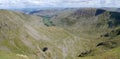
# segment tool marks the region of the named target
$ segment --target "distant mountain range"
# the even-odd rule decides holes
[[[68,12],[66,11],[72,11],[70,12],[75,11],[79,9],[85,9],[83,8],[23,8],[21,9],[14,9],[12,10],[19,11],[20,11],[27,14],[32,14],[40,16],[52,16],[58,14],[62,12],[66,12],[64,11]],[[97,8],[100,9],[107,10],[107,11],[120,12],[120,8],[110,8],[105,7],[101,8]]]

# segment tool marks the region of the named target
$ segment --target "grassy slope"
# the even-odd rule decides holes
[[[31,21],[33,22],[37,22],[36,23],[40,21],[40,20],[35,21],[37,20],[32,21],[34,19],[41,19],[40,17],[32,16],[25,15],[17,12],[11,12],[4,10],[0,10],[0,18],[1,16],[0,23],[0,28],[1,26],[0,31],[0,37],[1,35],[0,40],[1,40],[0,45],[0,50],[5,51],[7,51],[14,54],[12,55],[5,53],[4,52],[4,56],[2,54],[1,58],[4,59],[2,58],[8,59],[10,57],[12,59],[14,59],[12,58],[17,59],[19,58],[15,56],[17,55],[15,54],[22,54],[29,55],[31,53],[32,55],[33,51],[30,47],[30,45],[29,46],[28,48],[27,44],[25,46],[25,42],[24,44],[25,40],[27,42],[27,40],[29,41],[28,44],[30,44],[31,44],[31,40],[30,42],[28,39],[30,38],[25,38],[24,36],[28,37],[27,36],[28,34],[24,31],[25,30],[21,28],[24,28],[25,23],[26,24],[28,24],[28,26]],[[32,25],[37,26],[35,25],[31,23],[32,24],[29,25],[34,26]],[[9,56],[7,57],[3,57],[5,56]],[[40,25],[36,25],[38,26]],[[17,58],[13,58],[15,57]]]

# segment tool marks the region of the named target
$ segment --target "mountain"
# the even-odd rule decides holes
[[[120,22],[119,17],[120,13],[118,12],[113,12],[101,9],[90,8],[87,8],[83,9],[77,9],[73,11],[67,11],[69,12],[63,11],[62,11],[55,16],[51,17],[48,22],[44,22],[44,18],[39,16],[34,15],[30,15],[18,12],[6,10],[0,10],[0,58],[3,59],[97,59],[120,59],[119,57],[120,55],[119,50],[120,52],[120,39],[119,41],[120,35]],[[53,26],[54,25],[49,26],[45,24],[51,23],[55,25]]]
[[[31,14],[32,14],[40,16],[47,16],[49,17],[58,16],[56,15],[62,12],[72,12],[76,10],[76,8],[49,8],[51,9],[46,9],[34,10],[28,13]]]
[[[120,13],[118,12],[106,11],[108,10],[101,9],[85,8],[83,9],[78,9],[78,10],[74,12],[69,14],[70,13],[64,13],[60,14],[57,16],[50,19],[50,22],[51,20],[54,25],[55,25],[66,29],[73,33],[78,34],[78,36],[82,36],[81,35],[83,36],[84,33],[86,37],[86,35],[88,35],[93,37],[97,37],[96,38],[103,34],[107,33],[119,27],[120,23],[119,17]]]

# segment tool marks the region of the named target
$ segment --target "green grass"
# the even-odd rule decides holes
[[[32,58],[27,58],[19,56],[16,55],[18,54],[13,53],[3,52],[5,51],[0,51],[0,59],[30,59]]]
[[[48,16],[44,17],[46,16],[42,17],[43,19],[43,23],[47,26],[54,26],[53,22],[51,20],[50,22],[50,17],[46,17]]]

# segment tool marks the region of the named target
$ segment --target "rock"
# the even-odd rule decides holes
[[[83,52],[77,57],[82,57],[86,56],[91,53],[91,50],[84,52]]]
[[[107,33],[103,36],[105,37],[109,37],[109,34]]]
[[[100,42],[102,43],[97,44],[97,46],[105,45],[105,42]]]
[[[41,50],[44,52],[46,52],[48,49],[49,48],[45,47]]]
[[[115,42],[109,41],[105,41],[107,42],[102,42],[98,44],[97,45],[96,47],[100,46],[104,46],[108,48],[113,48],[117,46],[117,43]]]

